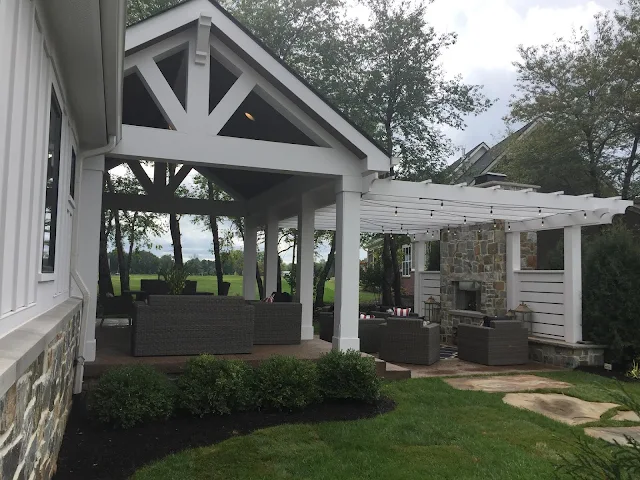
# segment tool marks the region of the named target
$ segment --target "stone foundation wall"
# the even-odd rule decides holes
[[[62,324],[52,338],[45,337],[44,349],[23,373],[18,372],[18,379],[0,398],[0,478],[9,480],[14,479],[50,479],[55,471],[55,467],[71,404],[74,375],[74,361],[77,356],[81,317],[79,305],[61,320]]]
[[[461,315],[448,314],[445,318],[447,319],[441,323],[441,342],[447,344],[452,345],[456,345],[457,327],[461,324],[466,324],[479,326],[483,324],[483,318],[460,316]]]
[[[579,366],[602,366],[604,363],[604,346],[575,344],[563,344],[563,342],[557,342],[533,339],[529,338],[529,356],[530,360],[541,363],[567,368],[575,368]]]

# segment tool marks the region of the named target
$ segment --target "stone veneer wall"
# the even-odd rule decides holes
[[[507,314],[506,256],[506,242],[505,223],[497,220],[495,229],[493,224],[472,225],[443,230],[441,238],[441,277],[442,339],[443,343],[453,343],[458,323],[482,324],[482,318],[478,316],[463,316],[453,315],[448,312],[454,308],[454,281],[476,281],[481,283],[480,311],[485,315],[493,316]],[[521,269],[535,269],[537,261],[537,237],[535,233],[521,233]]]
[[[76,306],[62,320],[51,339],[45,336],[44,349],[22,374],[18,370],[18,379],[9,389],[0,396],[0,478],[9,480],[14,479],[50,479],[55,471],[57,459],[71,405],[74,376],[74,360],[77,356],[81,316],[80,303],[69,299]]]
[[[605,346],[585,344],[566,344],[563,342],[544,339],[534,339],[529,337],[529,358],[533,361],[566,368],[575,368],[579,366],[603,366]]]

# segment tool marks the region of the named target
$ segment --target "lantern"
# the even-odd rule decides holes
[[[435,323],[440,323],[441,304],[435,300],[431,295],[424,303],[425,305],[425,320]]]
[[[515,319],[520,321],[528,327],[529,334],[532,334],[533,311],[524,303],[521,303],[513,312],[515,316]]]

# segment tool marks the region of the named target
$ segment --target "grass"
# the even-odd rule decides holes
[[[503,394],[455,390],[440,379],[414,379],[385,385],[384,392],[398,403],[396,411],[373,419],[308,425],[289,425],[261,430],[249,435],[231,439],[214,446],[185,451],[169,457],[136,473],[132,480],[233,479],[328,479],[343,480],[356,478],[377,479],[527,479],[531,480],[557,478],[556,468],[563,454],[571,454],[578,436],[584,437],[583,428],[567,426],[537,414],[508,406],[502,402]],[[578,372],[560,372],[546,375],[575,384],[569,393],[587,399],[610,399],[607,391],[616,387],[613,381]],[[634,385],[628,388],[635,395],[640,396],[640,386]]]
[[[197,281],[197,291],[217,293],[217,280],[215,276],[192,276],[188,279]],[[223,279],[231,284],[229,295],[241,295],[243,290],[242,285],[243,277],[239,275],[225,275]],[[326,282],[324,300],[328,303],[333,303],[335,294],[335,279],[331,279]],[[130,275],[130,286],[131,290],[140,290],[140,279],[153,279],[158,278],[157,275]],[[360,304],[373,303],[376,301],[376,295],[372,293],[360,291]],[[121,291],[120,276],[112,276],[112,280],[115,294],[119,295]],[[284,280],[282,283],[283,291],[290,292],[290,287]],[[256,286],[256,298],[258,298],[257,284]]]

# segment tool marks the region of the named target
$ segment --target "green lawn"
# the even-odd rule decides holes
[[[198,282],[197,287],[197,291],[204,292],[212,292],[217,294],[217,281],[215,276],[192,276],[189,280],[194,280]],[[225,275],[224,280],[231,283],[229,295],[242,295],[242,276],[236,275]],[[335,279],[326,281],[324,302],[334,303],[335,285]],[[132,290],[140,290],[140,279],[152,279],[157,278],[157,275],[131,275],[130,282],[130,286]],[[360,292],[360,304],[373,303],[377,300],[375,294],[367,292]],[[115,294],[120,295],[120,276],[112,276],[112,280],[114,288]],[[289,285],[283,280],[283,291],[290,292]],[[256,299],[258,296],[258,291],[256,285]]]
[[[233,438],[217,445],[182,452],[141,470],[134,476],[133,480],[240,479],[327,479],[338,480],[357,479],[457,479],[511,479],[544,480],[556,478],[556,467],[561,461],[561,454],[571,454],[578,436],[584,436],[582,427],[570,427],[534,413],[514,408],[502,402],[503,394],[455,390],[439,379],[414,379],[385,385],[384,393],[397,401],[397,410],[374,419],[307,425],[288,425],[260,430],[249,435]],[[610,400],[607,390],[615,386],[614,382],[580,372],[559,372],[545,375],[575,384],[568,394],[591,400]],[[629,386],[634,395],[640,396],[640,386]],[[620,425],[616,422],[601,422],[601,424]]]

